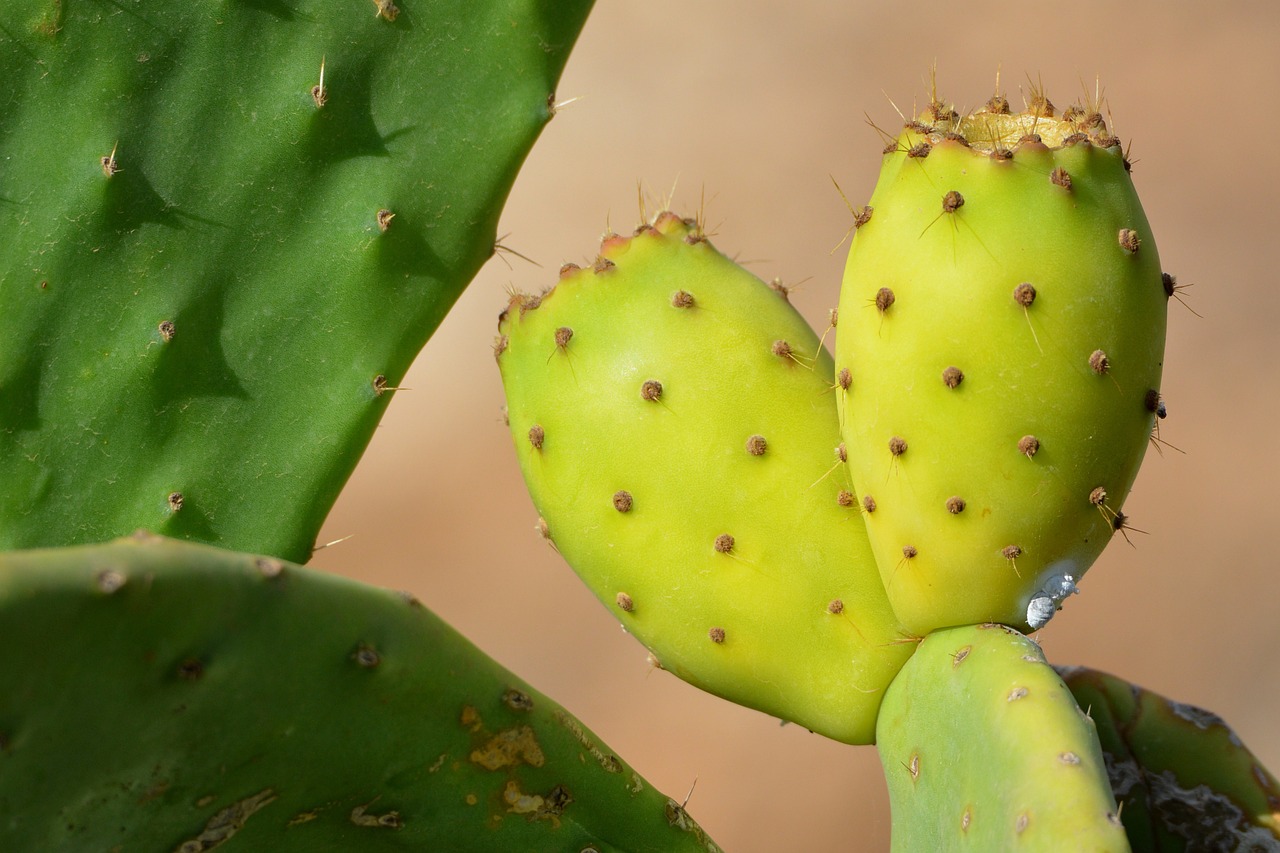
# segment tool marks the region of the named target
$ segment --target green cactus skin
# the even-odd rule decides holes
[[[210,0],[126,0],[116,4],[48,1],[8,3],[0,14],[0,71],[7,93],[0,120],[0,549],[101,541],[138,528],[301,561],[308,558],[319,526],[370,437],[404,371],[474,273],[491,254],[500,207],[527,151],[553,111],[551,94],[591,0],[396,0]]]
[[[1133,849],[1140,851],[1272,850],[1280,846],[1280,784],[1216,714],[1174,701],[1113,676],[1083,667],[1058,667],[1058,671],[1082,708],[1086,708],[1096,725],[1112,785]]]
[[[870,743],[881,693],[912,650],[889,610],[839,455],[831,362],[816,336],[785,298],[715,250],[694,222],[664,212],[629,238],[607,235],[592,269],[566,265],[555,288],[539,297],[516,296],[502,316],[497,350],[519,462],[548,538],[626,629],[648,646],[662,667],[705,690],[845,742]]]
[[[1042,626],[1127,518],[1120,511],[1147,446],[1158,404],[1168,302],[1155,245],[1118,143],[1092,105],[1072,108],[1060,118],[1039,93],[1026,113],[1011,114],[1002,98],[963,118],[936,101],[888,147],[869,207],[859,211],[840,300],[835,366],[850,370],[850,388],[840,396],[842,424],[855,485],[878,506],[865,520],[892,606],[905,627],[918,635],[943,626],[996,621],[1028,629]]]
[[[1034,642],[1009,627],[990,624],[944,629],[927,636],[887,692],[879,718],[877,744],[886,775],[892,810],[892,846],[895,851],[1063,851],[1124,851],[1129,849],[1107,778],[1103,757],[1094,728]]]
[[[188,853],[227,843],[227,850],[716,851],[680,805],[657,792],[565,710],[506,671],[411,598],[278,561],[143,535],[103,545],[0,554],[0,784],[0,848],[15,851],[155,850]]]

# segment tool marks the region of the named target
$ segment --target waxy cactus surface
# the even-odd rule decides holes
[[[0,798],[0,849],[15,851],[149,850],[193,853],[229,842],[227,850],[298,851],[467,850],[716,851],[679,803],[658,793],[571,714],[491,661],[412,598],[284,563],[143,535],[100,546],[5,553],[0,560]]]
[[[0,513],[0,549],[100,541],[139,528],[302,561],[309,558],[317,530],[361,453],[408,365],[493,248],[500,207],[531,144],[554,112],[554,87],[591,0],[377,0],[157,0],[106,2],[7,2],[0,14],[0,73],[6,93],[0,115]]]
[[[912,651],[885,600],[844,465],[835,409],[832,364],[816,336],[783,295],[717,252],[695,224],[665,212],[630,237],[607,236],[593,268],[564,267],[556,288],[540,296],[515,296],[503,315],[496,350],[507,393],[509,421],[521,467],[541,518],[538,527],[624,626],[650,648],[662,667],[709,691],[844,741],[870,743],[882,691]]]
[[[1025,112],[1012,113],[1003,97],[964,117],[936,99],[888,145],[870,206],[859,210],[840,301],[835,368],[849,371],[848,389],[840,395],[841,421],[858,496],[875,502],[865,521],[892,606],[908,630],[921,634],[944,626],[994,621],[1035,629],[1047,622],[1114,534],[1130,535],[1122,506],[1136,474],[1159,410],[1167,295],[1156,247],[1118,140],[1110,134],[1095,102],[1060,113],[1037,91]]]
[[[887,778],[893,815],[893,850],[906,852],[954,850],[991,851],[1129,851],[1094,726],[1032,640],[1005,626],[991,624],[944,629],[928,635],[887,692],[879,720],[877,745]]]
[[[1058,671],[1082,708],[1087,708],[1097,728],[1112,787],[1121,807],[1121,817],[1135,849],[1179,853],[1183,851],[1280,849],[1280,785],[1220,717],[1211,712],[1171,700],[1106,673],[1079,667],[1062,667]]]

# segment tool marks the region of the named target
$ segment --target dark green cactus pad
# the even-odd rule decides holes
[[[100,541],[139,528],[297,560],[308,559],[317,529],[360,455],[402,374],[476,270],[492,254],[499,209],[530,146],[553,112],[553,90],[591,0],[388,0],[126,0],[118,2],[21,1],[0,11],[0,73],[6,89],[0,123],[0,549]]]
[[[1134,850],[1179,853],[1186,851],[1247,851],[1280,849],[1280,784],[1218,715],[1169,699],[1108,674],[1081,667],[1059,667],[1061,677],[1096,724],[1112,787],[1121,807],[1121,816]]]
[[[18,851],[150,850],[189,853],[223,845],[229,851],[402,850],[499,851],[716,850],[679,804],[658,793],[568,712],[503,669],[409,597],[279,562],[143,535],[100,546],[0,554],[0,849]]]
[[[517,455],[547,537],[623,626],[651,650],[662,667],[699,687],[841,741],[870,743],[883,690],[914,649],[889,610],[844,466],[836,417],[832,362],[811,329],[782,295],[714,249],[696,223],[665,212],[630,237],[608,235],[592,268],[565,267],[554,289],[539,296],[516,296],[502,317],[497,348]]]
[[[989,624],[945,629],[929,635],[887,691],[877,727],[877,744],[886,775],[892,810],[893,849],[905,853],[920,851],[1124,851],[1129,849],[1110,788],[1095,728],[1034,642],[1009,627]]]
[[[1059,114],[1038,94],[1026,112],[1012,113],[1002,98],[965,117],[937,101],[890,142],[870,206],[859,211],[841,296],[835,366],[849,371],[849,389],[842,395],[842,423],[855,485],[879,507],[865,521],[891,603],[905,626],[918,635],[943,626],[995,621],[1031,629],[1045,624],[1109,541],[1131,526],[1121,509],[1149,442],[1158,409],[1168,299],[1154,242],[1120,147],[1092,103]]]

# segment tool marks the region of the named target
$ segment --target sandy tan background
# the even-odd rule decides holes
[[[543,264],[490,262],[420,358],[324,531],[325,538],[355,537],[316,556],[316,566],[412,591],[491,654],[570,708],[661,789],[680,797],[698,779],[689,809],[731,851],[884,850],[888,842],[888,802],[875,749],[844,747],[705,695],[646,665],[644,649],[628,638],[533,530],[535,517],[499,414],[504,397],[489,347],[507,284],[534,291],[550,284],[561,261],[588,261],[608,216],[620,230],[635,222],[637,180],[661,197],[678,178],[677,207],[692,212],[704,186],[719,248],[748,260],[763,278],[808,279],[794,300],[816,325],[835,304],[843,257],[829,254],[850,220],[827,175],[834,175],[857,204],[870,196],[882,146],[863,115],[889,128],[898,120],[884,93],[903,106],[924,97],[927,68],[936,61],[942,93],[965,106],[990,95],[998,62],[1012,101],[1037,76],[1061,107],[1101,76],[1122,139],[1131,140],[1137,182],[1167,270],[1194,286],[1185,295],[1203,318],[1172,302],[1164,390],[1171,411],[1162,435],[1187,453],[1150,454],[1126,508],[1145,535],[1113,543],[1042,641],[1052,661],[1093,665],[1223,714],[1273,770],[1280,770],[1280,561],[1275,540],[1280,463],[1277,440],[1280,306],[1276,264],[1280,163],[1273,150],[1280,133],[1280,6],[1270,0],[1014,3],[766,2],[762,0],[600,0],[561,86],[561,97],[581,96],[551,124],[519,180],[504,219],[507,244]]]

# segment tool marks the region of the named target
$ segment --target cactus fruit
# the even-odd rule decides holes
[[[879,509],[865,519],[892,606],[905,628],[919,635],[940,627],[989,621],[1037,629],[1053,614],[1112,536],[1128,526],[1121,508],[1138,470],[1158,409],[1167,302],[1159,259],[1121,148],[1092,102],[1059,115],[1037,90],[1026,112],[1011,113],[1003,97],[966,116],[935,99],[886,149],[878,183],[868,207],[859,210],[840,300],[835,367],[849,371],[850,385],[838,398],[854,483]]]
[[[888,608],[843,464],[833,396],[840,383],[818,338],[782,295],[716,251],[694,221],[663,213],[628,237],[606,235],[592,268],[565,267],[555,288],[539,296],[515,295],[501,317],[497,353],[519,462],[547,537],[624,627],[652,650],[662,667],[701,688],[843,741],[869,743],[882,691],[912,650]]]
[[[1036,645],[1011,627],[989,624],[944,629],[927,636],[886,693],[877,728],[877,743],[887,780],[892,809],[893,849],[902,851],[947,850],[1123,851],[1129,849],[1109,784],[1095,728]]]
[[[0,763],[0,849],[206,851],[236,836],[230,849],[279,851],[444,849],[453,850],[717,850],[677,802],[658,793],[567,712],[490,660],[410,597],[282,563],[144,535],[99,546],[0,554]]]
[[[144,526],[174,536],[305,561],[321,522],[370,437],[403,372],[478,268],[494,252],[498,213],[524,156],[554,111],[552,92],[591,0],[471,0],[450,3],[376,2],[305,0],[152,1],[116,5],[54,2],[6,4],[0,14],[0,73],[7,91],[0,130],[0,467],[0,549],[100,541]]]
[[[1095,721],[1114,793],[1121,804],[1121,816],[1134,849],[1175,852],[1203,850],[1272,850],[1280,848],[1280,784],[1244,745],[1220,717],[1208,711],[1172,701],[1110,675],[1078,666],[1058,669],[1079,703]]]

